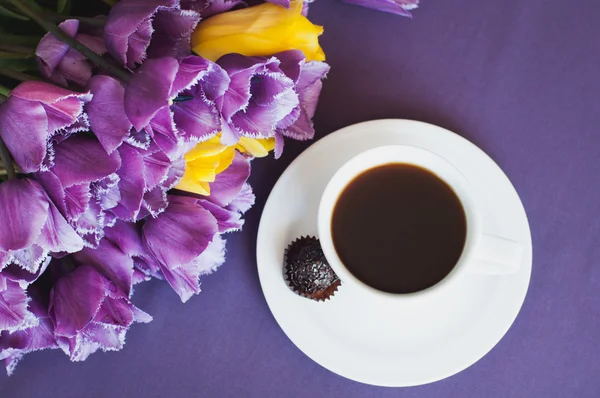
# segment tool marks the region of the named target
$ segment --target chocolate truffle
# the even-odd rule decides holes
[[[309,236],[297,239],[288,246],[285,252],[284,267],[284,277],[288,287],[298,295],[318,301],[323,301],[330,298],[334,294],[341,282],[329,265],[325,257],[318,239]]]

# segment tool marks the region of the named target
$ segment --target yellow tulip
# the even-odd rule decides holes
[[[198,144],[190,151],[185,156],[186,168],[182,179],[175,188],[186,191],[206,196],[210,195],[210,182],[214,182],[216,176],[230,166],[235,156],[235,148],[232,146],[227,146],[220,143],[220,134],[207,141]]]
[[[242,136],[236,145],[235,148],[242,153],[248,154],[256,158],[266,157],[270,151],[275,148],[275,138],[261,139],[255,139]]]
[[[318,42],[318,38],[323,32],[323,28],[313,24],[301,14],[303,2],[299,0],[293,0],[290,9],[285,8],[271,3],[267,3],[239,10],[223,13],[209,18],[198,25],[192,37],[192,50],[197,54],[207,59],[214,61],[226,54],[237,53],[247,56],[269,56],[279,52],[295,49],[302,51],[308,60],[325,61],[325,55]]]

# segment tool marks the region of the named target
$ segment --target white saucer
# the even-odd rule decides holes
[[[531,235],[524,208],[513,186],[495,162],[476,146],[459,136],[440,127],[408,120],[378,120],[346,127],[318,141],[303,153],[288,167],[274,187],[265,206],[258,233],[257,252],[258,273],[266,300],[277,322],[294,344],[312,359],[324,367],[344,377],[364,383],[383,386],[412,386],[433,382],[455,374],[475,363],[494,347],[509,329],[519,312],[528,288],[532,263]],[[398,302],[360,300],[341,287],[330,301],[317,302],[297,296],[288,289],[281,275],[284,248],[297,237],[317,234],[317,211],[321,195],[329,179],[340,166],[356,154],[371,148],[391,144],[405,144],[425,148],[444,157],[458,168],[472,184],[480,201],[484,231],[522,242],[525,248],[523,263],[517,273],[502,276],[470,275],[449,295],[408,307]]]

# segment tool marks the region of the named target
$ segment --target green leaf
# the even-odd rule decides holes
[[[5,6],[0,5],[0,15],[3,15],[10,18],[26,21],[30,19],[29,18],[4,7]]]
[[[30,6],[38,10],[38,11],[42,11],[44,9],[34,0],[25,0]]]
[[[31,35],[24,35],[5,33],[0,29],[0,43],[4,42],[5,43],[9,43],[17,45],[30,46],[37,46],[42,37],[43,36]]]
[[[0,94],[6,97],[8,97],[9,94],[11,90],[9,88],[2,85],[0,85]]]
[[[71,0],[58,0],[57,3],[57,12],[62,14],[66,15],[70,13],[71,4]]]
[[[0,50],[0,59],[24,59],[29,58],[33,55],[29,54],[17,53],[8,51],[4,51]]]
[[[37,71],[38,67],[35,59],[36,58],[32,57],[27,59],[6,59],[0,58],[0,67],[7,68],[12,70],[21,72],[32,71]]]

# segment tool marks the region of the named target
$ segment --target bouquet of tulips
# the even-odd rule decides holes
[[[270,154],[280,157],[286,139],[307,140],[315,136],[312,121],[324,76],[330,71],[317,38],[324,30],[306,19],[307,5],[299,1],[245,2],[241,0],[123,0],[112,3],[106,16],[68,17],[70,1],[0,0],[0,109],[0,223],[0,356],[10,374],[24,354],[43,349],[60,349],[76,362],[99,350],[120,350],[131,323],[152,321],[152,317],[132,304],[133,286],[154,277],[166,281],[184,302],[200,291],[199,278],[216,270],[225,261],[225,234],[243,227],[243,214],[255,203],[248,181],[252,159]],[[416,6],[416,0],[350,1],[405,15]],[[13,31],[4,28],[6,18],[41,26],[40,36],[24,34],[17,24]]]

